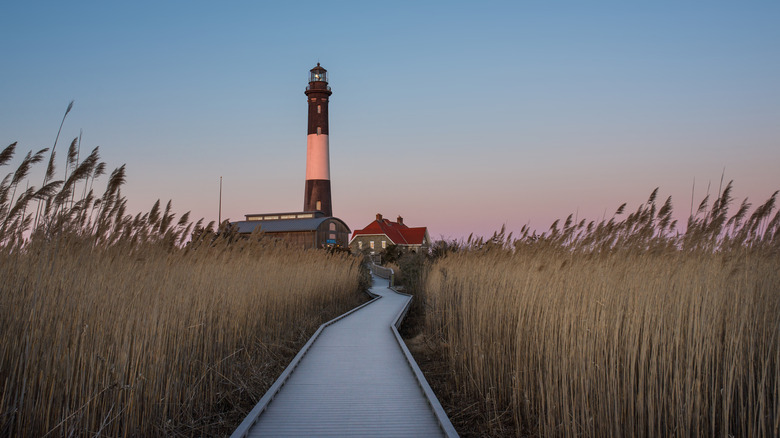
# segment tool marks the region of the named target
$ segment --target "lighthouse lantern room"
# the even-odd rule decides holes
[[[320,81],[327,83],[327,70],[320,66],[319,62],[316,67],[310,70],[310,82]]]

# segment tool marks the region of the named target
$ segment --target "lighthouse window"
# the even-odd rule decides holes
[[[317,201],[316,204],[316,210],[321,210],[321,201]]]
[[[321,127],[317,127],[317,134],[320,135],[321,133]]]
[[[317,112],[320,113],[321,113],[321,105],[318,105],[317,108]]]

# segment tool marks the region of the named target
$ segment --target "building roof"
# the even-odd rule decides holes
[[[245,217],[245,221],[265,221],[269,220],[292,219],[296,219],[317,218],[326,217],[322,211],[304,211],[302,212],[294,212],[272,213],[246,214]]]
[[[358,235],[386,235],[394,245],[422,245],[427,232],[427,227],[416,227],[412,228],[405,225],[400,217],[398,222],[393,222],[384,218],[379,213],[376,220],[372,222],[363,229],[354,231],[351,240],[355,239]]]
[[[316,231],[321,224],[327,220],[332,219],[341,222],[349,231],[349,227],[340,219],[333,217],[315,217],[317,218],[294,219],[261,220],[239,221],[232,224],[238,227],[238,233],[252,233],[259,225],[261,232],[275,233],[282,232],[311,231]]]

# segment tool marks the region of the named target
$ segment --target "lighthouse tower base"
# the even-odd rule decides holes
[[[305,189],[304,211],[321,211],[327,216],[332,216],[331,193],[331,187],[330,180],[306,180]]]

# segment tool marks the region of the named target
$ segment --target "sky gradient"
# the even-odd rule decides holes
[[[400,2],[369,4],[362,2],[134,2],[121,5],[97,2],[21,2],[0,6],[0,148],[18,140],[18,159],[28,150],[52,146],[66,104],[75,99],[58,144],[61,169],[67,144],[83,130],[83,149],[99,146],[110,169],[127,163],[128,212],[148,211],[156,199],[172,200],[176,212],[192,211],[193,218],[217,219],[220,175],[223,179],[223,218],[241,220],[245,214],[301,210],[305,173],[308,70],[319,61],[329,71],[331,171],[334,213],[354,229],[367,225],[377,212],[393,219],[400,214],[410,226],[428,226],[432,238],[490,234],[505,223],[511,232],[526,224],[540,231],[571,213],[594,220],[610,214],[623,202],[635,209],[657,186],[662,200],[671,194],[678,219],[688,217],[694,178],[696,202],[716,191],[725,168],[725,180],[735,180],[735,198],[762,203],[780,186],[780,2],[654,2],[640,6],[626,2]]]

